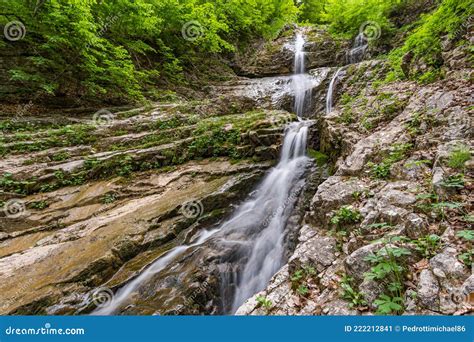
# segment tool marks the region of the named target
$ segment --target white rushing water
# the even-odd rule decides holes
[[[231,312],[234,313],[249,297],[265,288],[272,277],[284,263],[285,246],[284,241],[286,224],[304,182],[301,182],[309,160],[306,156],[306,143],[308,127],[304,121],[290,124],[286,133],[279,164],[269,173],[257,190],[257,197],[243,204],[226,228],[232,237],[232,230],[245,241],[243,245],[244,252],[248,257],[241,273],[232,304]]]
[[[310,76],[305,73],[305,54],[304,49],[305,41],[304,36],[300,33],[298,33],[295,40],[294,51],[295,49],[294,66],[294,74],[292,77],[292,85],[294,93],[294,110],[298,117],[303,117],[305,108],[306,108],[308,100],[310,100],[310,94],[313,86],[313,82]]]
[[[233,314],[242,303],[254,294],[266,287],[270,279],[284,263],[285,241],[285,227],[304,184],[304,175],[311,160],[306,156],[306,147],[309,121],[304,121],[290,123],[286,128],[279,163],[266,175],[262,182],[245,202],[240,205],[230,219],[215,229],[202,232],[195,241],[189,245],[177,246],[155,261],[136,278],[117,291],[111,302],[105,307],[96,309],[92,314],[97,315],[108,315],[117,313],[129,303],[128,301],[144,282],[149,281],[151,277],[164,269],[188,250],[203,244],[212,238],[219,244],[236,244],[240,249],[239,254],[243,263],[240,272],[236,276],[238,285],[232,298],[222,299],[229,303],[229,309]],[[304,37],[298,34],[295,45],[295,76],[292,82],[297,83],[305,69],[304,60]],[[303,96],[300,105],[304,106],[305,97],[308,92],[302,87],[295,87],[295,97]],[[302,112],[298,99],[295,103],[295,110],[299,117]]]
[[[332,78],[330,82],[326,98],[326,113],[328,113],[332,112],[333,97],[334,89],[336,82],[337,79],[342,69],[343,68],[339,68],[335,73]]]
[[[269,173],[257,190],[257,196],[243,205],[229,223],[233,230],[239,230],[237,235],[244,236],[247,241],[243,245],[247,260],[242,271],[238,276],[238,282],[232,303],[231,312],[233,313],[250,297],[265,288],[271,278],[284,264],[285,240],[285,228],[295,203],[304,183],[303,177],[309,160],[306,156],[306,150],[308,127],[308,122],[302,121],[291,124],[287,128],[278,165]],[[295,42],[295,56],[293,82],[295,101],[294,109],[298,117],[302,117],[307,97],[311,90],[309,75],[304,74],[305,70],[304,35],[297,34]]]
[[[136,278],[132,281],[123,287],[116,293],[112,299],[112,301],[105,306],[97,309],[91,314],[96,315],[111,315],[115,313],[126,304],[132,293],[138,289],[142,283],[151,278],[155,274],[161,271],[179,256],[189,249],[201,245],[210,239],[218,230],[214,229],[209,231],[206,230],[202,232],[194,243],[187,245],[178,246],[172,249],[164,256],[159,258]]]

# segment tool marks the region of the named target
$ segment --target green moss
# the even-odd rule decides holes
[[[394,50],[388,55],[393,69],[390,79],[408,78],[408,77],[424,83],[434,82],[440,75],[439,70],[443,63],[441,54],[442,48],[442,37],[446,36],[450,39],[458,39],[459,33],[466,28],[463,25],[473,13],[472,0],[444,0],[432,13],[424,15],[414,26],[414,27],[408,35],[403,46]],[[417,74],[411,74],[411,70],[407,70],[402,67],[404,56],[408,53],[412,54],[412,59],[411,63],[421,63],[427,65],[429,69]]]
[[[319,151],[310,148],[309,147],[308,152],[309,157],[313,158],[318,166],[322,166],[326,164],[328,161],[329,157],[325,154]]]

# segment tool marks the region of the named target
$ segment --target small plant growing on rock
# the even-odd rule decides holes
[[[420,238],[416,240],[412,241],[416,246],[416,250],[420,252],[421,253],[423,257],[428,259],[432,257],[436,254],[440,247],[440,242],[441,238],[437,235],[436,234],[432,234],[425,237]]]
[[[339,228],[340,228],[345,224],[351,224],[359,222],[362,218],[362,217],[359,211],[349,206],[344,206],[339,209],[339,210],[335,212],[330,220],[331,224],[335,225]]]
[[[450,176],[449,176],[440,183],[440,185],[446,188],[463,189],[465,185],[464,179],[464,175],[462,174],[458,174]]]
[[[378,299],[374,301],[374,304],[377,305],[377,314],[383,314],[383,315],[395,313],[400,313],[403,309],[403,298],[399,297],[391,297],[387,295],[383,294],[381,295],[380,295]]]
[[[471,249],[466,252],[462,253],[458,256],[458,259],[466,265],[466,266],[471,267],[473,264],[474,251]]]
[[[473,241],[474,239],[474,230],[462,230],[457,232],[456,236],[464,239],[468,241]]]
[[[309,292],[309,290],[307,286],[302,284],[296,289],[298,290],[296,290],[299,295],[305,297]]]
[[[417,194],[416,198],[418,202],[415,207],[426,214],[433,214],[436,218],[444,220],[447,216],[447,212],[455,210],[458,211],[463,212],[463,203],[455,202],[438,201],[440,200],[439,196],[434,193],[425,193],[421,194]]]
[[[462,253],[457,258],[467,266],[470,267],[473,265],[474,250],[472,246],[472,244],[474,240],[474,231],[472,230],[462,230],[457,232],[456,237],[457,237],[465,241],[466,245],[465,248],[466,251]]]
[[[30,207],[34,209],[41,210],[46,209],[44,208],[48,207],[48,203],[46,201],[42,200],[43,201],[37,201],[30,203]]]
[[[409,143],[398,143],[394,144],[391,150],[388,154],[380,163],[376,164],[372,162],[366,163],[371,169],[371,173],[374,178],[385,179],[390,175],[390,170],[393,164],[401,160],[406,156],[407,152],[411,149],[413,145]]]
[[[316,274],[315,268],[309,265],[303,265],[302,267],[294,272],[290,279],[291,281],[291,285],[292,289],[296,291],[298,295],[305,297],[309,293],[309,289],[307,285],[308,281]]]
[[[470,151],[468,147],[463,145],[457,145],[451,152],[448,159],[447,164],[450,167],[456,169],[463,169],[466,162],[470,160],[471,156],[471,155]]]
[[[371,254],[364,259],[373,265],[370,270],[364,274],[366,279],[380,282],[384,286],[386,293],[382,294],[374,303],[378,308],[377,313],[381,314],[402,313],[403,309],[404,277],[407,270],[403,258],[412,254],[408,249],[396,245],[397,242],[404,241],[403,237],[393,237],[381,240],[385,245],[375,254]]]
[[[113,192],[108,192],[110,193],[106,193],[102,199],[102,203],[105,204],[110,204],[116,201],[117,199],[117,194]]]
[[[329,222],[336,227],[329,233],[337,238],[337,248],[342,251],[342,246],[348,234],[347,230],[346,225],[351,225],[361,221],[362,216],[358,210],[354,209],[350,206],[343,206],[337,211],[336,211]]]
[[[264,308],[268,311],[272,308],[273,304],[271,301],[264,296],[259,295],[259,296],[256,297],[256,301],[258,302],[259,306],[263,307]]]
[[[377,164],[370,162],[367,165],[371,168],[371,172],[373,177],[380,179],[387,179],[390,173],[391,164],[390,164],[383,162]]]
[[[358,291],[354,289],[354,278],[344,275],[341,280],[340,284],[342,289],[341,298],[349,301],[348,308],[362,308],[366,306],[368,302],[364,299],[364,295]]]

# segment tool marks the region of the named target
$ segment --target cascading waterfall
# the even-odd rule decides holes
[[[306,170],[309,160],[306,156],[306,142],[308,129],[307,123],[303,121],[290,124],[287,130],[283,145],[279,164],[268,174],[257,190],[257,196],[241,206],[236,214],[226,225],[229,239],[235,243],[236,237],[241,247],[240,254],[248,258],[238,278],[238,283],[232,303],[230,312],[234,313],[249,297],[266,287],[270,279],[284,263],[284,256],[285,246],[284,241],[286,224],[299,194],[304,183],[303,176]]]
[[[230,219],[214,229],[202,231],[195,241],[188,245],[177,246],[155,261],[136,278],[117,291],[113,299],[106,307],[95,310],[92,314],[97,315],[108,315],[116,313],[127,304],[130,297],[139,289],[142,284],[153,276],[167,267],[180,256],[190,249],[197,247],[207,242],[212,238],[215,243],[222,244],[232,244],[237,246],[241,268],[234,278],[222,277],[223,287],[230,287],[236,279],[237,285],[231,298],[222,298],[223,302],[227,303],[225,312],[234,313],[243,302],[257,292],[265,288],[272,277],[284,263],[285,241],[285,227],[305,182],[304,175],[311,161],[306,155],[306,146],[309,122],[300,120],[289,124],[286,129],[279,163],[269,172],[250,198],[240,205]],[[304,71],[304,37],[298,34],[295,46],[295,76],[308,76],[300,73]],[[296,87],[300,78],[296,77],[293,81],[295,85],[295,110],[299,117],[303,112],[303,108],[307,91],[304,87]]]
[[[332,112],[333,96],[335,84],[338,77],[342,69],[343,68],[339,68],[334,75],[331,80],[329,86],[326,98],[326,113],[328,113]]]
[[[242,244],[241,253],[246,256],[247,261],[241,272],[237,277],[238,282],[230,309],[230,313],[235,313],[240,306],[250,297],[265,288],[271,278],[284,263],[285,246],[284,242],[286,225],[295,203],[304,183],[304,174],[309,163],[306,153],[308,123],[304,121],[289,124],[286,130],[279,163],[268,175],[259,187],[257,196],[243,205],[229,223],[230,229],[245,237],[246,242]],[[303,115],[306,97],[311,87],[307,85],[308,75],[304,74],[305,68],[304,39],[303,35],[297,34],[295,42],[295,59],[293,80],[295,100],[294,109],[299,118]]]
[[[295,100],[294,101],[294,110],[298,117],[303,117],[305,108],[309,104],[305,103],[310,99],[310,95],[312,88],[312,82],[308,74],[305,74],[305,52],[304,50],[305,40],[302,34],[298,33],[296,37],[294,47],[295,51],[294,64],[294,73],[292,77],[292,85],[294,93]]]

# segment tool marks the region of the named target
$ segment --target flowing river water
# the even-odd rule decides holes
[[[232,314],[250,297],[265,288],[271,278],[285,263],[285,228],[299,195],[305,184],[305,173],[311,164],[310,159],[306,156],[308,128],[310,122],[301,118],[311,90],[308,85],[309,77],[305,72],[304,35],[298,34],[295,41],[295,64],[292,79],[295,100],[294,109],[300,121],[289,123],[286,128],[279,163],[269,171],[260,184],[236,210],[234,214],[225,222],[209,230],[204,230],[189,244],[175,247],[154,262],[137,277],[117,291],[110,304],[105,307],[96,309],[92,314],[97,315],[109,315],[119,313],[133,293],[139,289],[142,283],[148,280],[190,249],[200,246],[212,239],[214,243],[234,245],[237,251],[239,266],[231,276],[221,276],[221,288],[233,287],[234,291],[222,291],[223,313]]]

